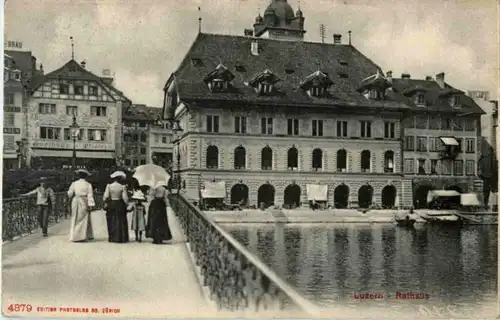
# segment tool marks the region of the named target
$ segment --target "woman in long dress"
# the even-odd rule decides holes
[[[103,199],[107,206],[106,212],[108,227],[108,241],[115,243],[125,243],[129,241],[127,214],[128,196],[126,187],[119,182],[122,178],[121,176],[112,174],[112,183],[107,185],[104,194]]]
[[[167,203],[168,205],[167,191],[164,185],[166,184],[159,183],[154,190],[154,198],[151,202],[148,212],[148,221],[146,229],[146,237],[152,238],[154,244],[160,244],[164,241],[172,240],[172,235],[168,224],[167,213]]]
[[[75,242],[83,242],[94,239],[90,213],[95,204],[92,185],[84,179],[91,174],[86,170],[81,169],[76,171],[76,173],[79,179],[71,184],[68,191],[68,195],[70,199],[72,213],[69,240]]]

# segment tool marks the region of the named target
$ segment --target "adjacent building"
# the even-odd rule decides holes
[[[3,148],[3,165],[5,169],[13,169],[23,167],[26,162],[27,148],[27,120],[26,122],[27,111],[25,103],[27,99],[26,90],[29,86],[32,78],[44,73],[42,64],[37,70],[36,56],[35,58],[30,51],[24,51],[6,50],[4,53],[4,104],[3,113],[4,117],[3,136],[4,145]]]
[[[35,77],[30,85],[27,118],[29,135],[28,139],[30,148],[28,156],[32,167],[61,168],[70,167],[72,163],[72,151],[74,146],[77,153],[77,166],[91,169],[115,165],[116,159],[121,157],[122,131],[122,109],[131,104],[130,100],[121,92],[114,87],[112,78],[98,76],[87,70],[85,62],[79,63],[72,59],[60,68],[43,76]],[[79,134],[75,136],[75,144],[70,127],[73,123],[74,118],[79,128]]]
[[[303,41],[303,15],[300,10],[295,13],[286,1],[275,1],[266,9],[265,18],[258,16],[253,31],[245,30],[246,36],[231,36],[200,33],[178,69],[170,76],[165,86],[164,119],[173,118],[179,120],[184,131],[179,144],[181,158],[180,171],[188,196],[195,199],[211,193],[207,186],[225,186],[223,197],[227,202],[269,206],[273,204],[296,207],[313,199],[338,208],[379,206],[388,207],[412,205],[412,182],[402,176],[401,120],[410,109],[390,88],[391,84],[379,67],[350,44],[342,43],[340,35],[334,35],[333,43],[312,43]]]

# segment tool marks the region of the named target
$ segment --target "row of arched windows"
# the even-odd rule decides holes
[[[215,169],[219,168],[219,149],[215,146],[212,145],[207,148],[206,161],[206,167],[210,169]],[[268,145],[261,150],[261,170],[272,170],[273,166],[273,151]],[[246,169],[246,148],[239,146],[234,149],[234,169]],[[290,170],[294,170],[298,169],[299,158],[298,155],[298,149],[292,146],[287,153],[287,168]],[[345,149],[337,150],[337,171],[342,172],[347,172],[347,152]],[[312,153],[312,168],[317,171],[323,167],[323,151],[317,147]],[[371,153],[368,149],[361,152],[361,172],[371,172]],[[384,172],[389,173],[394,172],[394,152],[389,150],[384,153]]]

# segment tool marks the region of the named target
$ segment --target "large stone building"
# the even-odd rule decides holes
[[[311,190],[327,190],[325,199],[323,191],[315,200],[326,200],[327,204],[335,207],[412,206],[412,182],[402,176],[402,135],[401,120],[411,108],[401,101],[400,93],[389,90],[392,80],[384,77],[381,68],[351,45],[341,43],[341,35],[334,35],[334,43],[312,43],[303,41],[303,14],[299,11],[295,14],[285,0],[274,0],[266,10],[265,18],[258,16],[253,30],[246,30],[244,37],[200,33],[178,69],[170,76],[165,86],[164,118],[178,119],[184,131],[180,140],[181,174],[188,196],[197,200],[203,193],[201,189],[215,181],[225,185],[225,201],[234,203],[297,206],[311,199]]]
[[[77,166],[84,166],[90,169],[115,165],[116,159],[121,157],[122,124],[122,109],[130,104],[130,100],[114,87],[112,78],[97,76],[86,69],[85,62],[79,63],[72,59],[60,68],[48,74],[35,78],[30,87],[28,107],[29,159],[32,166],[48,168],[52,167],[59,168],[70,167],[72,163],[73,139],[70,128],[75,117],[81,133],[76,137]]]
[[[477,166],[481,151],[479,147],[481,141],[480,118],[484,111],[469,97],[462,91],[456,89],[445,82],[445,73],[439,73],[434,78],[429,76],[424,79],[411,79],[410,74],[403,74],[399,79],[392,79],[392,90],[398,92],[403,102],[411,108],[411,112],[405,117],[403,124],[404,132],[403,165],[405,177],[411,177],[413,181],[414,199],[416,207],[426,206],[427,202],[427,191],[434,189],[454,189],[460,192],[472,191],[474,183],[477,178]]]
[[[4,99],[3,118],[4,116],[3,139],[4,143],[3,150],[3,166],[7,169],[12,169],[22,167],[26,163],[28,130],[26,119],[27,109],[25,104],[27,99],[26,92],[32,78],[44,73],[42,65],[38,71],[35,58],[30,51],[4,50]]]

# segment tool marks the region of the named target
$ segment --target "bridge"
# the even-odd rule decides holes
[[[86,317],[107,315],[117,317],[202,317],[223,316],[311,316],[318,315],[317,307],[305,299],[230,235],[181,195],[170,194],[171,209],[168,213],[169,224],[173,235],[173,240],[163,245],[152,245],[149,239],[140,243],[135,242],[131,231],[131,242],[124,244],[108,243],[105,215],[103,210],[91,212],[95,240],[85,243],[74,243],[69,241],[69,216],[67,195],[58,193],[49,231],[49,237],[43,237],[36,227],[36,217],[34,199],[28,198],[3,199],[3,236],[2,309],[5,316],[77,316]]]

